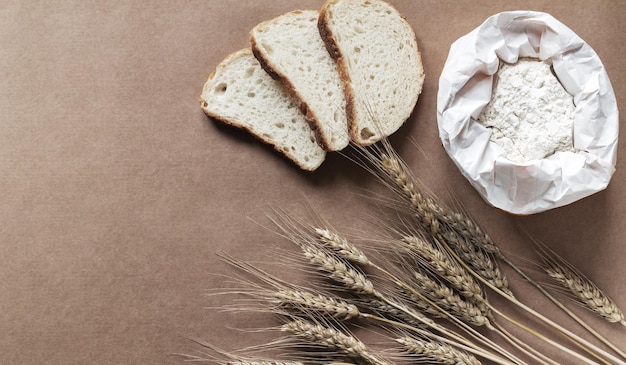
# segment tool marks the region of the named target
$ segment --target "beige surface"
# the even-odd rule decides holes
[[[317,172],[306,174],[249,136],[207,120],[197,101],[204,81],[223,57],[247,45],[248,32],[255,24],[295,8],[320,8],[322,1],[78,2],[43,2],[26,1],[0,4],[0,253],[0,364],[172,364],[182,362],[170,354],[197,350],[185,337],[198,337],[231,350],[258,342],[260,336],[238,332],[229,328],[276,324],[266,316],[224,314],[205,307],[227,303],[227,298],[204,298],[205,290],[220,286],[229,270],[214,254],[221,251],[242,259],[253,259],[290,246],[253,222],[267,223],[263,216],[271,205],[302,213],[305,198],[339,228],[363,227],[368,205],[353,193],[377,187],[367,174],[339,154],[332,154]],[[494,13],[523,6],[512,1],[392,1],[416,30],[427,77],[413,117],[392,140],[420,179],[447,202],[449,189],[506,251],[527,256],[527,231],[569,259],[626,308],[625,266],[626,189],[623,165],[626,149],[620,148],[616,175],[607,190],[569,206],[530,217],[512,217],[486,205],[449,160],[438,140],[435,115],[437,80],[451,43]],[[626,41],[625,8],[620,1],[526,1],[523,8],[551,13],[585,39],[603,60],[622,108],[626,105]],[[625,329],[601,324],[596,327],[618,343],[626,343]],[[512,283],[525,295],[527,288],[512,275]],[[414,139],[424,155],[419,154],[408,138]]]

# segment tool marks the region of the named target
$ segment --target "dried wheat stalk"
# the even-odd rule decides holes
[[[396,342],[403,346],[403,347],[407,353],[414,356],[418,359],[422,359],[439,364],[450,365],[480,365],[481,363],[476,357],[465,352],[443,343],[438,343],[431,340],[425,340],[411,336],[405,336],[396,339]]]
[[[508,285],[508,281],[489,252],[484,250],[483,246],[491,250],[495,249],[489,245],[475,245],[487,239],[468,239],[453,228],[446,226],[446,222],[453,221],[455,214],[460,217],[460,213],[453,213],[435,202],[432,198],[426,196],[417,190],[415,181],[409,169],[404,163],[389,147],[386,151],[382,152],[378,158],[371,154],[369,156],[371,160],[377,167],[376,171],[380,173],[378,177],[389,186],[401,197],[405,199],[420,224],[435,237],[456,251],[462,260],[474,269],[476,273],[480,275],[505,293],[511,295]],[[469,232],[476,231],[477,227],[472,230],[468,229],[461,232]],[[468,218],[463,221],[470,221]]]
[[[413,271],[414,279],[411,284],[424,296],[434,303],[440,308],[467,323],[477,326],[489,326],[490,322],[487,315],[486,309],[484,311],[472,302],[468,301],[460,296],[451,289],[440,282],[432,278],[428,275],[419,271]],[[418,297],[415,301],[419,301]]]
[[[354,318],[359,317],[360,312],[357,306],[340,299],[317,293],[313,293],[308,291],[298,290],[286,290],[277,291],[272,294],[275,299],[275,303],[282,307],[290,307],[323,314],[335,319],[344,320],[348,320]]]
[[[574,270],[570,267],[561,265],[557,263],[553,263],[550,267],[546,267],[546,273],[553,279],[570,293],[576,302],[608,321],[614,323],[619,323],[626,325],[623,313],[610,297],[609,297],[592,282],[576,270]]]
[[[367,348],[367,346],[352,335],[342,332],[335,328],[317,323],[313,323],[309,321],[300,319],[295,319],[284,324],[281,328],[282,331],[290,333],[298,339],[304,341],[308,344],[315,346],[321,346],[334,351],[338,352],[356,360],[360,360],[370,365],[392,365],[374,354]]]
[[[587,364],[596,362],[510,318],[504,312],[488,303],[483,288],[476,280],[502,294],[518,306],[550,326],[603,363],[625,363],[571,333],[520,302],[510,292],[507,279],[497,264],[500,259],[520,271],[502,253],[487,234],[466,215],[443,207],[430,195],[421,192],[409,169],[388,143],[375,152],[362,152],[373,166],[370,170],[393,191],[395,201],[403,201],[415,223],[406,227],[411,234],[399,234],[402,230],[393,230],[395,245],[402,244],[403,250],[387,250],[384,258],[368,255],[326,224],[312,224],[305,220],[298,220],[284,214],[273,220],[282,231],[281,235],[298,245],[306,260],[316,271],[339,285],[331,289],[340,291],[339,296],[317,290],[290,285],[264,272],[243,264],[237,266],[256,276],[260,283],[248,291],[237,291],[273,305],[265,308],[289,320],[278,329],[299,342],[275,342],[276,347],[291,344],[298,348],[310,346],[340,354],[359,364],[386,365],[391,364],[347,331],[354,322],[338,323],[350,319],[369,320],[380,328],[408,330],[412,333],[397,340],[414,359],[446,364],[480,364],[479,360],[471,354],[502,364],[526,364],[472,328],[485,326],[507,339],[508,343],[540,363],[555,364],[550,358],[529,351],[530,346],[501,329],[494,317],[506,319]],[[614,322],[625,324],[624,316],[604,294],[578,272],[548,262],[548,274],[577,295],[581,303]],[[233,358],[222,364],[243,365],[301,365],[272,360]],[[451,330],[452,326],[444,326],[432,318],[445,318],[463,331],[463,335]],[[322,357],[315,360],[318,364],[331,357]],[[366,275],[366,270],[375,272],[378,276]],[[408,253],[407,259],[395,255]]]
[[[475,279],[443,250],[435,247],[424,239],[416,236],[404,236],[401,239],[411,251],[418,256],[425,267],[433,272],[443,279],[448,283],[462,295],[469,300],[472,300],[478,306],[486,309],[486,300],[482,288],[476,283]]]
[[[318,241],[325,247],[336,253],[339,256],[348,261],[363,265],[371,265],[372,263],[368,258],[364,252],[348,242],[344,237],[338,234],[338,233],[327,228],[314,228],[315,233],[319,234]]]
[[[321,271],[327,274],[332,279],[342,284],[347,288],[359,294],[373,295],[376,296],[377,294],[374,289],[373,283],[363,274],[347,263],[330,254],[311,245],[301,245],[301,249],[305,257],[309,263]]]

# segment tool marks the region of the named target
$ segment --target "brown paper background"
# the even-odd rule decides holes
[[[357,196],[365,189],[378,189],[371,177],[340,154],[332,154],[317,172],[307,174],[249,136],[206,119],[197,102],[205,80],[224,56],[248,45],[248,31],[259,22],[298,8],[319,8],[324,1],[214,1],[5,2],[0,7],[0,364],[173,364],[183,362],[174,353],[195,353],[200,349],[187,339],[198,338],[230,350],[261,342],[270,337],[232,329],[276,325],[270,315],[223,313],[209,307],[230,303],[229,297],[203,297],[208,289],[224,286],[224,276],[233,272],[214,255],[219,251],[240,259],[269,261],[276,249],[294,250],[290,245],[259,225],[269,225],[265,215],[272,206],[300,214],[306,212],[306,199],[340,230],[366,230],[370,204]],[[416,30],[427,79],[413,116],[391,140],[416,174],[445,203],[453,203],[449,191],[507,252],[529,258],[527,232],[543,241],[591,277],[622,307],[626,307],[625,267],[626,189],[623,165],[626,152],[620,145],[617,170],[608,189],[571,205],[529,217],[512,217],[485,204],[448,158],[439,141],[436,125],[436,98],[438,77],[452,42],[498,11],[524,9],[548,12],[573,29],[595,49],[606,66],[621,108],[626,104],[626,9],[621,1],[397,1],[392,1]],[[516,293],[555,318],[562,317],[509,272]],[[596,328],[619,344],[626,344],[626,329],[596,321]],[[536,347],[554,353],[545,344]]]

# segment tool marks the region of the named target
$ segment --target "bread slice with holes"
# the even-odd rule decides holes
[[[346,112],[346,104],[342,84],[335,61],[330,57],[320,36],[317,25],[319,14],[317,10],[296,10],[256,25],[250,32],[251,49],[265,70],[285,85],[299,105],[308,120],[316,126],[320,141],[328,152],[344,149],[350,141]]]
[[[347,104],[347,114],[351,136],[354,142],[361,145],[369,145],[397,131],[411,115],[422,89],[424,78],[423,66],[414,31],[408,22],[393,6],[382,0],[328,0],[320,11],[318,26],[320,34],[331,56],[336,59],[344,87]]]
[[[203,111],[209,116],[230,125],[244,129],[286,156],[304,170],[312,171],[317,169],[325,159],[326,152],[317,142],[315,133],[286,89],[282,84],[271,77],[263,70],[249,47],[231,54],[220,63],[204,85],[200,100]]]

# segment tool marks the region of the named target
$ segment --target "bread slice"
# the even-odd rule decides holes
[[[318,26],[320,33],[330,54],[336,59],[343,82],[346,95],[348,123],[353,141],[361,145],[369,145],[395,132],[410,116],[421,92],[424,79],[423,67],[414,32],[412,28],[404,18],[394,7],[382,0],[328,0],[320,11]]]
[[[246,48],[232,54],[225,58],[211,75],[204,86],[200,100],[203,111],[209,116],[230,125],[244,129],[282,153],[304,170],[312,171],[318,168],[325,159],[326,151],[317,143],[315,133],[283,85],[269,76],[262,68],[252,53],[250,48]]]
[[[327,51],[317,28],[318,10],[296,10],[257,25],[250,32],[252,51],[266,71],[279,80],[286,86],[294,98],[299,101],[299,105],[309,121],[316,125],[320,141],[327,151],[341,150],[346,147],[350,141],[348,129],[343,88],[336,64]]]

